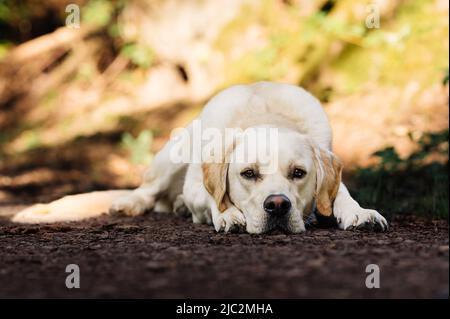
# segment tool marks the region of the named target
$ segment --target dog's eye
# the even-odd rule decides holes
[[[300,179],[302,178],[306,175],[306,171],[302,169],[298,168],[295,168],[292,174],[292,178],[296,179]]]
[[[243,171],[239,174],[243,177],[247,179],[254,179],[256,178],[256,174],[254,170],[250,169],[248,169]]]

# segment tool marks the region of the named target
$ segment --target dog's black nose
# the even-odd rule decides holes
[[[270,195],[265,200],[263,205],[266,212],[274,216],[280,216],[284,215],[290,211],[291,207],[291,203],[289,199],[284,195]]]

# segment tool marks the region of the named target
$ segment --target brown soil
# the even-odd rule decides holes
[[[392,222],[390,231],[386,233],[346,232],[333,229],[309,229],[305,234],[289,235],[278,233],[262,235],[236,234],[217,234],[210,226],[194,224],[188,219],[166,214],[149,214],[136,218],[103,217],[85,222],[45,225],[15,225],[4,219],[0,222],[0,297],[54,297],[71,298],[124,297],[153,298],[158,297],[223,298],[345,298],[349,297],[360,298],[430,298],[449,297],[449,244],[448,221],[427,222],[410,219]],[[367,264],[378,264],[381,271],[381,289],[368,289],[365,285]],[[81,289],[67,289],[65,267],[69,264],[78,264],[81,272]],[[9,215],[17,206],[2,206],[0,215]]]

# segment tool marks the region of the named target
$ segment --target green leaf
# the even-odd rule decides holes
[[[124,46],[121,50],[121,54],[130,60],[134,64],[145,69],[150,67],[152,65],[154,58],[154,54],[151,48],[133,43],[132,44],[128,44]]]
[[[100,27],[108,25],[111,20],[114,9],[113,5],[110,1],[102,0],[92,0],[83,8],[81,18],[82,16],[83,22]]]
[[[150,150],[153,143],[153,136],[152,132],[148,130],[143,130],[136,139],[129,133],[124,133],[122,137],[122,147],[128,151],[131,157],[131,161],[135,164],[143,164],[147,165],[152,161],[153,155]]]

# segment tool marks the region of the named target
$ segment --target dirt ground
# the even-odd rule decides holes
[[[449,230],[447,221],[427,222],[409,218],[392,222],[388,233],[345,232],[330,228],[311,228],[305,234],[291,235],[276,233],[261,235],[237,234],[218,234],[209,226],[192,224],[189,219],[166,214],[149,214],[138,218],[104,217],[82,222],[47,225],[15,225],[3,217],[0,222],[0,297],[5,298],[99,298],[133,297],[140,298],[346,298],[449,298]],[[77,264],[80,268],[82,286],[78,289],[67,289],[65,267],[69,264]],[[377,264],[380,268],[380,289],[368,289],[365,285],[367,264]],[[20,206],[0,206],[0,215],[4,216],[18,210]]]

